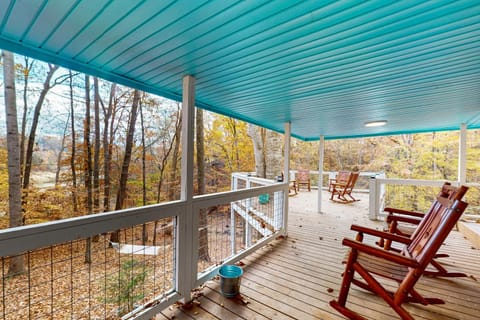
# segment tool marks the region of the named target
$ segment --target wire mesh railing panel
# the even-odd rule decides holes
[[[442,188],[438,186],[399,185],[389,184],[384,184],[385,190],[384,207],[391,207],[422,212],[426,212]],[[480,215],[480,187],[476,184],[469,184],[469,190],[462,199],[470,204],[464,214]]]
[[[427,212],[440,189],[439,187],[408,185],[387,185],[385,187],[385,192],[384,207],[391,207],[420,212]]]
[[[201,209],[199,213],[199,271],[203,271],[210,266],[221,264],[223,260],[230,256],[232,251],[231,242],[231,231],[232,225],[230,217],[230,204],[224,204]]]
[[[282,228],[283,218],[283,200],[284,194],[282,190],[269,193],[263,193],[257,196],[247,198],[205,208],[201,208],[197,214],[199,214],[199,250],[198,271],[203,272],[210,268],[221,264],[227,259],[247,249],[258,241],[270,236]]]
[[[160,220],[119,230],[113,233],[117,236],[116,241],[112,241],[112,233],[97,236],[93,238],[81,239],[30,251],[21,255],[1,258],[2,276],[0,287],[2,294],[2,302],[0,306],[0,319],[117,319],[137,307],[169,293],[174,289],[175,257],[175,218],[165,218]]]
[[[465,211],[466,214],[469,214],[478,215],[478,218],[480,218],[480,183],[476,183],[474,184],[469,184],[469,189],[464,198],[464,199],[469,205]]]

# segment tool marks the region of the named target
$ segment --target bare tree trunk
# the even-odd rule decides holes
[[[95,131],[93,169],[93,212],[96,213],[100,212],[100,184],[99,180],[100,170],[100,116],[99,112],[100,106],[99,83],[97,77],[94,77],[94,129]]]
[[[266,129],[249,124],[248,127],[248,134],[251,138],[253,143],[256,167],[256,175],[263,178],[273,179],[282,173],[283,167],[282,155],[283,151],[283,143],[282,136],[275,132],[266,130]]]
[[[69,123],[69,117],[68,115],[67,120],[65,126],[63,135],[61,145],[59,152],[57,156],[57,166],[55,176],[55,187],[58,187],[60,175],[61,167],[61,161],[63,153],[65,147],[65,143],[67,132],[68,127]]]
[[[115,210],[119,210],[123,208],[123,204],[126,197],[127,191],[127,183],[129,166],[132,154],[133,142],[133,138],[135,130],[135,126],[138,110],[140,99],[140,91],[134,89],[134,94],[131,112],[128,126],[126,144],[125,149],[125,153],[121,173],[117,195],[116,201]],[[119,231],[115,231],[111,235],[110,242],[119,242]]]
[[[160,176],[157,189],[157,202],[160,202],[160,194],[165,170],[167,167],[167,162],[170,154],[172,153],[172,158],[170,174],[170,183],[167,189],[167,200],[175,200],[175,195],[177,174],[177,170],[179,155],[181,137],[182,117],[181,109],[179,104],[177,102],[177,107],[175,119],[175,132],[172,139],[169,143],[168,148],[164,145],[164,149],[169,150],[164,153],[161,161]],[[156,220],[154,226],[153,243],[156,244],[156,232],[158,224]]]
[[[273,131],[266,131],[264,148],[266,168],[265,177],[268,179],[275,179],[275,177],[281,175],[283,168],[283,138],[280,134]]]
[[[169,143],[168,147],[167,147],[164,142],[163,147],[164,152],[160,162],[160,166],[159,171],[160,169],[159,177],[159,181],[157,187],[157,203],[160,203],[161,198],[160,197],[163,180],[164,175],[167,163],[169,156],[173,149],[174,143],[176,138],[175,134],[172,139]],[[177,116],[179,115],[177,112]],[[177,124],[176,129],[178,126]],[[178,117],[177,120],[178,122]]]
[[[23,81],[24,79],[23,102],[23,113],[21,125],[20,148],[20,158],[21,172],[24,172],[25,150],[26,126],[27,121],[28,105],[28,86],[30,74],[35,60],[30,61],[29,57],[24,57],[25,61],[24,76]]]
[[[230,128],[231,126],[231,130],[233,137],[233,149],[235,153],[235,157],[233,163],[235,163],[235,168],[233,168],[234,171],[239,172],[241,167],[240,162],[240,158],[238,146],[238,137],[236,120],[232,118],[229,118],[228,121]]]
[[[180,150],[181,134],[182,118],[180,110],[178,106],[177,115],[178,113],[175,135],[175,142],[172,157],[172,163],[171,168],[170,181],[171,185],[169,187],[167,195],[169,201],[175,200],[175,193],[177,181],[177,175],[179,154]]]
[[[54,65],[49,64],[49,71],[45,80],[43,84],[43,88],[40,94],[40,96],[35,107],[32,122],[32,124],[28,140],[27,148],[25,156],[25,165],[23,177],[23,187],[25,190],[28,189],[30,182],[30,178],[32,162],[33,151],[35,142],[36,131],[40,114],[41,108],[48,92],[52,88],[50,82],[54,74],[59,67]]]
[[[78,210],[77,187],[77,181],[75,164],[76,150],[76,143],[75,120],[74,106],[73,93],[73,76],[71,71],[69,71],[69,78],[70,100],[70,105],[71,127],[71,134],[72,138],[71,147],[71,155],[70,164],[72,176],[72,194],[73,210],[76,216]]]
[[[196,108],[196,145],[197,175],[197,188],[200,195],[205,193],[205,173],[204,138],[203,110],[199,108]]]
[[[103,135],[104,157],[104,194],[103,209],[105,212],[110,211],[110,176],[111,158],[112,144],[109,140],[109,135],[112,131],[113,123],[113,119],[112,117],[115,100],[116,84],[112,83],[110,90],[110,96],[107,110],[104,109],[104,131]],[[111,118],[111,126],[108,125]]]
[[[256,126],[248,123],[248,134],[251,138],[253,143],[255,159],[255,167],[256,175],[259,177],[266,178],[266,170],[265,147],[265,129]]]
[[[146,155],[145,132],[145,128],[144,124],[143,109],[141,104],[140,106],[141,133],[142,155],[142,202],[143,206],[147,206],[147,197],[146,176]],[[148,240],[148,234],[146,224],[144,223],[142,227],[142,243],[145,245]]]
[[[197,182],[198,194],[204,194],[206,190],[205,189],[205,172],[204,133],[203,110],[199,108],[196,108],[196,142],[197,178]],[[199,214],[199,258],[206,261],[210,261],[208,244],[208,213],[206,208],[201,208]]]
[[[20,161],[20,150],[18,132],[17,111],[16,100],[14,58],[12,53],[7,51],[2,51],[4,63],[3,67],[5,104],[7,133],[8,165],[9,201],[9,227],[16,227],[24,224],[22,209],[21,180]],[[25,271],[23,254],[10,258],[8,274],[13,275],[19,274]]]
[[[91,214],[93,211],[92,186],[92,159],[90,139],[90,97],[90,79],[87,74],[85,77],[85,87],[86,109],[84,128],[84,163],[85,161],[84,170],[84,179],[85,187],[87,194],[86,202],[87,214]],[[91,263],[91,238],[87,238],[86,240],[85,263]]]

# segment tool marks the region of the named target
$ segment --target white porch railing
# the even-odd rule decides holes
[[[265,180],[255,180],[245,189],[194,197],[191,203],[180,201],[81,217],[54,222],[8,229],[0,231],[0,257],[2,277],[0,284],[2,299],[0,303],[0,319],[65,319],[96,318],[149,319],[162,310],[182,298],[189,300],[190,296],[182,296],[180,292],[187,292],[214,276],[221,265],[234,263],[285,232],[283,223],[286,212],[284,206],[285,199],[288,195],[288,185]],[[12,276],[8,274],[10,260],[16,256],[23,256],[25,260],[25,274]],[[111,244],[109,235],[117,230],[120,235],[120,241]],[[91,249],[91,263],[84,263],[88,245]],[[179,265],[182,261],[189,261],[190,269]],[[241,177],[235,175],[234,179],[238,185]],[[186,212],[194,212],[190,218]],[[186,210],[190,204],[192,210]]]
[[[445,181],[441,180],[398,179],[380,178],[371,177],[370,181],[369,190],[369,218],[373,220],[382,219],[386,214],[382,211],[386,207],[393,207],[409,209],[421,212],[427,211],[438,192]],[[480,188],[480,183],[466,183],[470,188],[464,199],[469,203],[466,213],[462,216],[472,218],[478,218],[480,213],[480,200],[479,196]],[[455,181],[450,181],[454,186],[459,184]]]

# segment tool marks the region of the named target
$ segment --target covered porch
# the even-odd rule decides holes
[[[288,234],[288,238],[275,241],[240,261],[245,264],[240,292],[244,300],[226,299],[220,294],[219,279],[208,281],[202,287],[196,300],[191,309],[173,306],[163,311],[156,319],[344,319],[329,306],[329,301],[337,297],[344,265],[340,263],[347,250],[340,244],[343,237],[353,237],[354,233],[348,229],[352,223],[378,228],[382,228],[382,222],[368,220],[368,193],[355,193],[361,201],[346,205],[332,202],[324,202],[324,213],[319,214],[316,209],[316,193],[302,191],[296,196],[290,198]],[[480,277],[480,255],[458,230],[453,230],[441,251],[451,255],[443,260],[444,265],[450,269],[466,273],[470,277],[462,278],[441,279],[424,277],[418,285],[419,291],[427,296],[440,297],[445,300],[446,304],[424,306],[412,304],[408,305],[408,309],[416,319],[477,319],[480,311],[480,285],[478,281]],[[353,309],[368,319],[392,319],[392,311],[384,301],[376,296],[354,287],[351,291],[349,300]],[[329,195],[324,190],[324,198]]]
[[[367,210],[371,201],[359,194],[360,201],[347,206],[318,201],[315,191],[288,198],[288,184],[269,181],[223,193],[194,196],[194,111],[198,107],[252,123],[285,134],[284,172],[290,172],[289,149],[291,136],[309,141],[461,129],[464,136],[467,129],[480,128],[479,95],[480,5],[474,1],[442,2],[407,1],[403,2],[337,2],[307,1],[199,2],[179,1],[160,5],[155,0],[136,3],[108,1],[86,1],[74,3],[36,2],[32,4],[13,0],[0,3],[0,48],[27,55],[128,86],[182,102],[182,122],[181,195],[178,201],[57,221],[36,226],[24,226],[0,231],[0,260],[2,268],[0,315],[5,319],[69,318],[74,319],[118,318],[233,319],[337,319],[341,317],[327,305],[338,293],[344,250],[341,245],[342,237],[353,235],[348,229],[352,223],[381,227],[370,219]],[[453,231],[444,250],[453,256],[448,262],[472,276],[463,280],[422,279],[421,289],[446,299],[444,306],[408,307],[417,319],[476,319],[479,312],[479,255],[459,233]],[[240,262],[245,264],[242,293],[248,303],[244,305],[220,297],[217,281],[211,281],[220,265]],[[370,319],[391,319],[392,311],[377,298],[355,289],[351,293],[358,312]],[[12,280],[6,273],[10,258],[24,255],[28,264],[27,273]],[[139,278],[138,292],[109,292],[110,282],[123,282],[124,273],[137,275],[124,282]],[[174,303],[179,300],[190,300],[192,291],[200,303],[189,310],[177,309]],[[459,161],[459,183],[466,183],[466,161]],[[120,232],[120,243],[111,243],[105,235]],[[84,255],[92,245],[93,263],[86,264]],[[206,229],[209,233],[208,247],[199,240]],[[364,127],[374,121],[385,121],[385,127]],[[266,205],[258,199],[268,193],[270,201]],[[153,236],[149,239],[142,239],[147,228]],[[319,214],[317,203],[326,204]],[[132,302],[131,295],[142,297]]]

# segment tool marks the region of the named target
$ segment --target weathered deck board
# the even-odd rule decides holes
[[[189,310],[172,309],[164,311],[162,319],[252,319],[343,319],[340,315],[328,305],[329,301],[337,297],[344,266],[341,262],[347,250],[341,245],[342,238],[356,236],[349,229],[352,223],[382,229],[382,223],[368,220],[368,198],[364,195],[355,195],[362,200],[351,204],[338,204],[325,200],[322,214],[316,213],[316,192],[311,192],[301,192],[298,196],[290,198],[289,234],[287,239],[277,240],[241,261],[245,263],[240,294],[250,303],[244,305],[238,301],[224,298],[220,293],[218,281],[209,281],[203,289],[203,295],[198,300],[200,304]],[[416,319],[463,320],[477,320],[480,313],[480,251],[473,249],[471,244],[458,231],[453,231],[440,252],[451,255],[441,260],[448,270],[468,273],[471,277],[447,279],[431,278],[422,278],[415,288],[427,296],[440,297],[446,301],[446,305],[424,306],[411,304],[406,306]],[[398,319],[396,315],[383,300],[353,286],[348,299],[350,307],[369,319]]]

